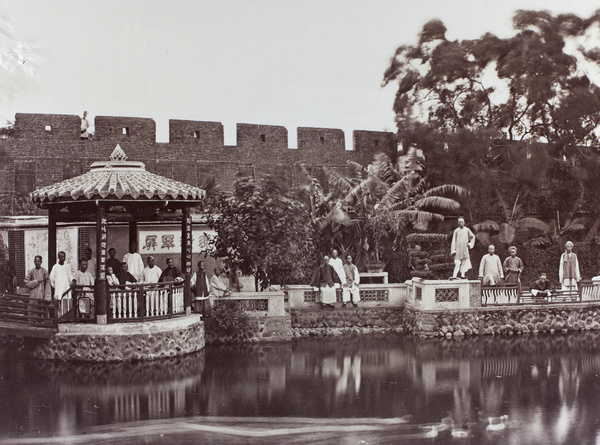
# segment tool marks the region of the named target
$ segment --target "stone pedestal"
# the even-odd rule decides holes
[[[453,280],[426,280],[416,277],[407,282],[410,291],[408,297],[407,304],[422,310],[440,310],[463,309],[481,306],[481,285],[479,280],[465,280],[461,279]]]

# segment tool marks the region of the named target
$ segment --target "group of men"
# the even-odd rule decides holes
[[[484,285],[497,285],[503,281],[507,284],[520,284],[520,279],[524,266],[522,261],[517,255],[517,248],[513,246],[509,247],[509,255],[503,263],[495,252],[495,246],[491,244],[488,248],[488,254],[482,257],[479,269],[479,277]],[[472,268],[469,251],[474,247],[475,237],[471,231],[465,225],[464,218],[460,217],[458,221],[458,227],[454,230],[451,245],[451,253],[454,257],[455,268],[451,279],[457,279],[459,271],[464,280],[466,272]],[[559,279],[562,290],[577,290],[577,284],[581,279],[577,255],[572,251],[574,244],[569,240],[565,245],[565,251],[561,256],[559,267]],[[549,296],[551,286],[546,273],[541,273],[539,279],[534,282],[531,291],[534,296]]]
[[[360,280],[359,273],[351,255],[347,255],[345,263],[338,256],[337,250],[333,248],[331,257],[324,255],[322,264],[315,270],[312,277],[311,284],[316,292],[322,308],[333,308],[337,299],[336,290],[341,287],[342,291],[342,306],[345,307],[350,301],[355,308],[360,300],[359,284]]]

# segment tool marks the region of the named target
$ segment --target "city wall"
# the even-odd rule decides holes
[[[237,175],[276,175],[291,184],[301,183],[304,179],[294,164],[305,163],[319,179],[326,179],[321,166],[326,165],[336,169],[345,169],[348,159],[366,165],[377,152],[396,152],[395,134],[388,132],[355,130],[352,135],[352,150],[345,150],[345,133],[339,129],[299,127],[297,131],[298,148],[289,148],[287,128],[280,126],[253,124],[237,124],[237,142],[235,146],[225,145],[223,126],[220,122],[169,120],[169,143],[156,143],[156,124],[151,118],[96,116],[95,121],[95,133],[89,137],[81,137],[81,117],[74,115],[36,114],[17,113],[15,117],[14,135],[0,140],[0,198],[10,196],[23,196],[35,189],[87,172],[92,161],[107,160],[117,143],[121,146],[130,160],[143,161],[149,171],[201,187],[208,177],[214,177],[219,185],[225,189],[230,189]]]

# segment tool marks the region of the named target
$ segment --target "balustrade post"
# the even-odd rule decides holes
[[[143,283],[140,286],[140,300],[138,305],[138,309],[140,316],[140,321],[143,322],[144,320],[145,313],[146,309],[146,290]]]

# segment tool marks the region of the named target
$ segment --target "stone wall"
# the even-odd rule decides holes
[[[517,307],[490,307],[449,311],[425,311],[406,306],[403,317],[403,325],[406,332],[422,337],[435,337],[458,338],[474,335],[501,335],[551,333],[578,331],[600,330],[600,304],[596,302],[577,304],[553,304],[552,306],[524,305]]]
[[[245,175],[275,174],[291,184],[306,180],[294,167],[295,162],[307,164],[314,175],[324,180],[322,166],[327,165],[338,170],[346,170],[346,161],[351,160],[366,165],[377,152],[396,153],[395,134],[390,132],[353,131],[353,150],[345,150],[345,136],[343,130],[322,128],[297,128],[298,149],[289,149],[288,129],[280,126],[252,124],[237,124],[237,146],[225,146],[222,123],[184,120],[169,120],[169,143],[156,143],[156,125],[153,119],[132,117],[96,116],[94,137],[80,138],[80,117],[72,115],[36,114],[18,113],[15,118],[15,136],[0,139],[0,197],[25,194],[35,189],[87,172],[92,162],[107,160],[116,144],[120,144],[130,160],[143,161],[149,171],[202,187],[207,177],[214,177],[223,189],[230,189],[238,173]]]
[[[206,330],[205,332],[207,345],[216,344],[281,341],[288,341],[292,339],[291,319],[289,315],[283,316],[269,316],[249,317],[249,328],[245,331],[230,333],[219,328],[214,319],[208,317],[205,321]]]
[[[403,308],[347,308],[334,309],[291,309],[291,324],[296,337],[326,334],[337,335],[345,333],[369,333],[385,331],[393,331],[397,332],[403,330]]]
[[[92,361],[96,362],[115,361],[127,361],[146,360],[183,355],[203,349],[205,345],[204,324],[198,314],[191,316],[153,322],[101,325],[73,325],[69,324],[61,325],[58,333],[52,339],[28,339],[28,348],[33,356],[37,358],[64,361]]]

